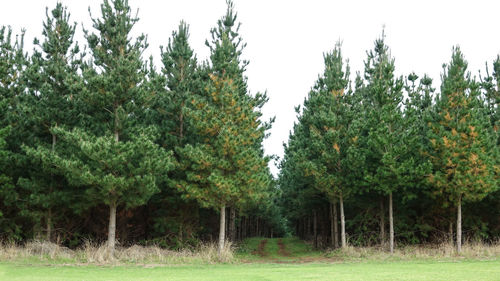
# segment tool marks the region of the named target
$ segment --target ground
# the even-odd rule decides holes
[[[414,260],[406,261],[398,260],[359,262],[346,262],[327,256],[321,252],[314,251],[306,244],[294,238],[276,239],[253,238],[246,241],[242,246],[238,256],[240,262],[228,264],[159,266],[154,267],[133,265],[129,266],[59,265],[30,264],[26,263],[0,262],[0,280],[18,281],[33,280],[69,281],[76,280],[183,280],[500,280],[500,260],[496,259],[484,261],[478,260],[441,261],[437,260]]]
[[[291,237],[289,238],[276,238],[272,239],[266,238],[248,238],[240,247],[238,256],[243,263],[294,263],[317,262],[331,262],[336,259],[326,258],[322,252],[313,250],[310,246],[297,238]]]

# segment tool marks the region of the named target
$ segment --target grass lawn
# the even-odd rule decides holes
[[[315,263],[299,264],[272,264],[264,263],[242,264],[204,265],[195,266],[191,265],[181,266],[147,268],[135,266],[126,267],[70,266],[35,266],[8,264],[0,264],[0,280],[23,281],[49,280],[53,281],[90,280],[209,280],[500,280],[500,261],[464,261],[462,262],[407,262],[365,263],[319,264]]]

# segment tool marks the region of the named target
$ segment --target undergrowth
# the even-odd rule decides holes
[[[200,263],[204,264],[221,263],[230,263],[235,261],[234,254],[234,248],[231,243],[227,243],[224,251],[219,256],[217,245],[212,243],[204,243],[192,250],[187,249],[181,250],[170,250],[155,246],[142,246],[136,245],[129,247],[116,247],[114,255],[110,255],[106,244],[99,245],[91,242],[87,242],[81,247],[74,250],[52,243],[45,241],[39,241],[35,240],[22,245],[11,243],[0,243],[0,261],[27,262],[41,262],[62,264],[69,263],[96,264],[164,264],[187,264]]]
[[[462,245],[462,250],[460,254],[457,253],[456,248],[453,244],[447,243],[419,245],[405,245],[396,247],[392,255],[387,249],[382,249],[379,247],[358,247],[348,246],[344,249],[338,249],[327,251],[326,257],[346,261],[368,261],[373,260],[377,261],[390,260],[421,260],[460,259],[472,259],[476,260],[491,259],[496,259],[500,258],[500,243],[498,242],[492,244],[488,244],[480,242],[469,242]]]

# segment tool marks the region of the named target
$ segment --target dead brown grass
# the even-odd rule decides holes
[[[19,261],[60,263],[91,264],[111,264],[115,265],[126,264],[190,264],[197,263],[208,264],[224,262],[225,263],[235,262],[234,249],[230,243],[226,244],[225,250],[220,256],[217,251],[217,245],[212,243],[201,244],[196,250],[183,250],[175,251],[161,248],[157,246],[142,246],[136,245],[129,247],[117,247],[113,256],[109,254],[106,244],[96,244],[91,242],[87,242],[80,248],[74,250],[45,241],[32,241],[23,245],[19,245],[12,243],[0,243],[0,261]]]
[[[176,251],[161,248],[157,246],[142,246],[136,245],[129,247],[117,247],[114,256],[110,257],[106,245],[87,242],[80,248],[73,250],[56,244],[43,241],[32,241],[22,245],[11,243],[0,243],[0,261],[6,261],[26,263],[75,264],[114,265],[132,264],[150,266],[158,266],[174,264],[200,264],[231,263],[239,261],[234,255],[235,249],[230,243],[226,244],[225,251],[219,256],[217,249],[217,245],[212,243],[203,244],[194,250],[187,249]],[[475,242],[464,243],[461,255],[456,254],[455,246],[448,243],[413,246],[398,246],[392,255],[385,249],[378,247],[354,247],[350,246],[343,250],[339,249],[327,252],[323,258],[341,261],[373,261],[396,260],[440,260],[473,259],[480,260],[500,258],[500,241],[490,244]]]
[[[0,260],[9,260],[27,258],[32,258],[36,257],[42,259],[68,259],[72,257],[74,251],[71,250],[65,247],[62,247],[56,244],[42,241],[31,241],[22,246],[17,245],[13,243],[4,243],[0,244]]]
[[[448,243],[435,244],[411,246],[398,246],[392,255],[387,249],[382,249],[379,247],[357,247],[349,246],[345,249],[339,249],[331,251],[326,256],[336,258],[346,260],[387,260],[394,259],[398,260],[433,259],[495,259],[500,258],[500,240],[499,242],[488,244],[480,242],[467,242],[462,247],[462,252],[458,255],[455,245]]]

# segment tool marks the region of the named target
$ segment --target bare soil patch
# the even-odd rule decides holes
[[[268,254],[265,250],[266,245],[268,241],[267,239],[262,239],[264,240],[261,240],[258,246],[257,250],[253,251],[252,254],[257,255],[259,255],[261,257],[266,257]]]
[[[289,257],[291,256],[289,251],[286,250],[286,247],[282,240],[283,239],[278,239],[277,243],[279,248],[278,253],[280,256]]]

